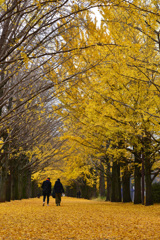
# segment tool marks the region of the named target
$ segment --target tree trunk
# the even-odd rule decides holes
[[[93,168],[91,168],[90,171],[92,175],[93,179],[93,185],[91,193],[91,197],[93,198],[97,198],[98,194],[97,185],[97,170]]]
[[[23,174],[19,173],[18,176],[18,199],[21,200],[22,199],[23,187]]]
[[[0,176],[1,174],[0,189],[0,202],[5,202],[6,200],[7,183],[7,179],[8,173],[7,175],[8,169],[8,143],[6,143],[3,148],[4,149],[3,158],[1,160],[1,171]],[[6,140],[6,139],[8,135],[8,134],[4,132],[2,136],[3,136],[4,140]]]
[[[8,173],[7,177],[7,181],[6,192],[6,201],[10,201],[11,199],[11,177]]]
[[[99,193],[101,197],[105,197],[105,182],[104,171],[104,167],[102,163],[101,163],[100,167],[100,171],[99,186]]]
[[[21,189],[21,198],[26,199],[26,198],[30,198],[32,194],[32,190],[31,179],[30,170],[26,171],[23,171],[21,174],[21,182],[18,184],[21,186],[19,186]]]
[[[130,189],[130,173],[127,168],[126,168],[123,175],[122,179],[123,191],[123,202],[131,202]]]
[[[11,200],[18,200],[19,199],[19,195],[18,182],[19,181],[18,176],[18,172],[14,170],[12,170],[11,175]]]
[[[1,170],[1,174],[0,189],[0,202],[5,202],[6,201],[6,197],[7,183],[7,171],[6,166],[3,166]]]
[[[120,166],[117,162],[113,162],[112,171],[112,187],[111,198],[111,202],[121,202],[121,190],[120,175]]]
[[[108,160],[107,165],[107,188],[106,201],[111,201],[111,184],[112,186],[111,178],[110,167],[110,163]]]
[[[134,200],[134,204],[138,204],[142,203],[141,198],[141,171],[139,166],[135,165],[134,177],[135,187]]]
[[[146,201],[145,205],[151,205],[153,204],[152,187],[151,175],[152,161],[151,157],[152,151],[152,144],[151,140],[150,135],[149,136],[146,132],[147,137],[144,137],[143,140],[143,151],[144,161],[145,175],[146,191]]]
[[[146,190],[146,201],[145,205],[148,206],[153,204],[152,188],[151,173],[151,168],[150,159],[147,159],[146,157],[145,162],[145,174]]]
[[[96,198],[98,194],[97,193],[97,180],[98,179],[94,178],[93,190],[92,197],[95,198]]]
[[[28,170],[27,175],[27,181],[26,192],[26,196],[27,198],[31,198],[32,190],[31,178],[31,174],[30,170]]]

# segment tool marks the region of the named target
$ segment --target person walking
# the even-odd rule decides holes
[[[55,201],[57,206],[60,206],[61,200],[61,196],[63,192],[64,194],[64,189],[62,183],[61,184],[59,177],[55,183],[53,190],[54,193],[55,191]]]
[[[47,206],[49,206],[49,199],[51,192],[51,185],[50,178],[47,178],[47,180],[43,182],[42,186],[43,192],[43,207],[45,204],[45,200],[47,195]]]

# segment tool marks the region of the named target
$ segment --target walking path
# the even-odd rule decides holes
[[[19,239],[26,240],[103,240],[160,240],[160,204],[146,207],[141,205],[134,205],[131,203],[123,204],[125,203],[114,203],[90,200],[62,197],[62,201],[61,206],[56,206],[53,198],[50,198],[50,205],[42,207],[42,196],[39,200],[38,198],[18,201],[13,201],[4,203],[0,203],[0,240],[17,240]]]

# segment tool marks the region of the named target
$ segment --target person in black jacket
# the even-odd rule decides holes
[[[51,185],[50,178],[47,178],[47,180],[43,182],[42,186],[43,192],[43,207],[45,204],[45,200],[47,195],[47,206],[49,206],[49,199],[51,192]]]
[[[64,194],[64,189],[62,183],[61,184],[60,179],[56,179],[58,180],[56,181],[53,189],[53,192],[55,192],[55,201],[57,206],[60,206],[61,200],[61,196],[63,192]]]

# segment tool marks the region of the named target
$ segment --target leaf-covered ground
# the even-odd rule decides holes
[[[6,240],[11,239],[16,240],[20,239],[43,240],[70,240],[117,240],[121,239],[126,240],[148,240],[146,239],[155,240],[160,240],[160,204],[146,207],[141,205],[134,205],[131,203],[123,204],[125,203],[113,203],[98,201],[80,199],[63,197],[61,206],[56,206],[53,198],[50,198],[50,205],[42,207],[42,197],[39,199],[32,199],[17,201],[13,201],[4,203],[0,203],[0,240]]]

